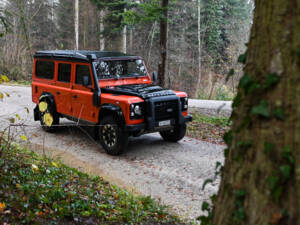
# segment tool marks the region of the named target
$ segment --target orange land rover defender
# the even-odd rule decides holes
[[[101,144],[108,154],[117,155],[121,153],[127,145],[129,136],[139,136],[146,133],[159,132],[164,140],[174,142],[181,140],[186,134],[186,123],[193,119],[188,113],[188,99],[186,93],[177,91],[167,90],[153,84],[142,58],[117,52],[83,51],[67,51],[37,51],[34,57],[32,92],[32,100],[37,105],[34,110],[34,117],[35,121],[39,120],[44,130],[48,132],[54,131],[59,123],[59,119],[64,117],[74,121],[91,123],[95,125],[95,138],[99,140]],[[157,75],[154,71],[153,80],[157,80]]]

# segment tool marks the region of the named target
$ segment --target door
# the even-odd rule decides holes
[[[77,118],[78,119],[96,123],[98,118],[97,119],[98,115],[96,115],[97,109],[93,104],[93,98],[94,82],[91,75],[91,71],[92,71],[89,64],[81,64],[77,63],[75,69],[75,76],[73,82],[73,87],[71,96],[72,100],[72,111],[73,117]],[[83,85],[83,81],[84,77],[88,77],[88,85],[86,86]]]
[[[57,112],[67,115],[71,115],[71,82],[72,64],[70,63],[60,63],[59,61],[58,66],[58,70],[56,86],[53,94],[55,95]]]

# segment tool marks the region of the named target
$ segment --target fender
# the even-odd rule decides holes
[[[50,102],[50,103],[54,105],[56,109],[56,107],[55,100],[53,95],[52,94],[47,92],[43,92],[39,98],[39,102],[40,101],[44,99],[48,99]]]
[[[100,122],[100,121],[105,115],[110,114],[108,115],[113,115],[117,117],[116,119],[123,125],[127,124],[125,123],[125,119],[121,107],[113,104],[103,104],[101,107],[99,114],[99,124]]]

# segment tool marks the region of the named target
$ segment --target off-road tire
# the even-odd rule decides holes
[[[99,135],[99,140],[102,146],[108,154],[116,156],[121,154],[127,146],[128,142],[128,133],[123,130],[120,124],[113,116],[106,116],[101,120],[98,133]]]
[[[166,141],[171,142],[177,142],[182,139],[183,139],[186,133],[186,124],[182,124],[184,125],[180,125],[176,126],[173,130],[164,131],[160,132],[161,137]]]
[[[55,109],[55,105],[54,105],[47,99],[42,99],[39,104],[42,102],[43,102],[47,103],[47,107],[46,111],[42,112],[41,112],[39,107],[39,116],[40,122],[42,129],[46,131],[51,133],[56,131],[58,127],[56,126],[59,125],[59,116]],[[53,120],[52,124],[50,125],[46,125],[45,118],[45,116],[46,114],[52,118]]]

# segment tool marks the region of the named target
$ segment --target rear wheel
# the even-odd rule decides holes
[[[39,110],[39,113],[40,123],[43,129],[47,132],[53,132],[56,130],[57,126],[59,123],[59,117],[55,109],[55,105],[51,104],[49,100],[45,99],[41,100],[38,106]]]
[[[123,130],[118,122],[113,116],[107,116],[102,119],[100,123],[99,130],[99,139],[101,144],[107,153],[111,155],[117,155],[121,154],[126,147],[128,143],[128,133],[123,131]]]
[[[186,132],[186,124],[182,124],[184,125],[179,125],[173,128],[175,129],[171,130],[165,131],[160,132],[161,137],[166,141],[171,142],[176,142],[180,140],[185,136]]]

